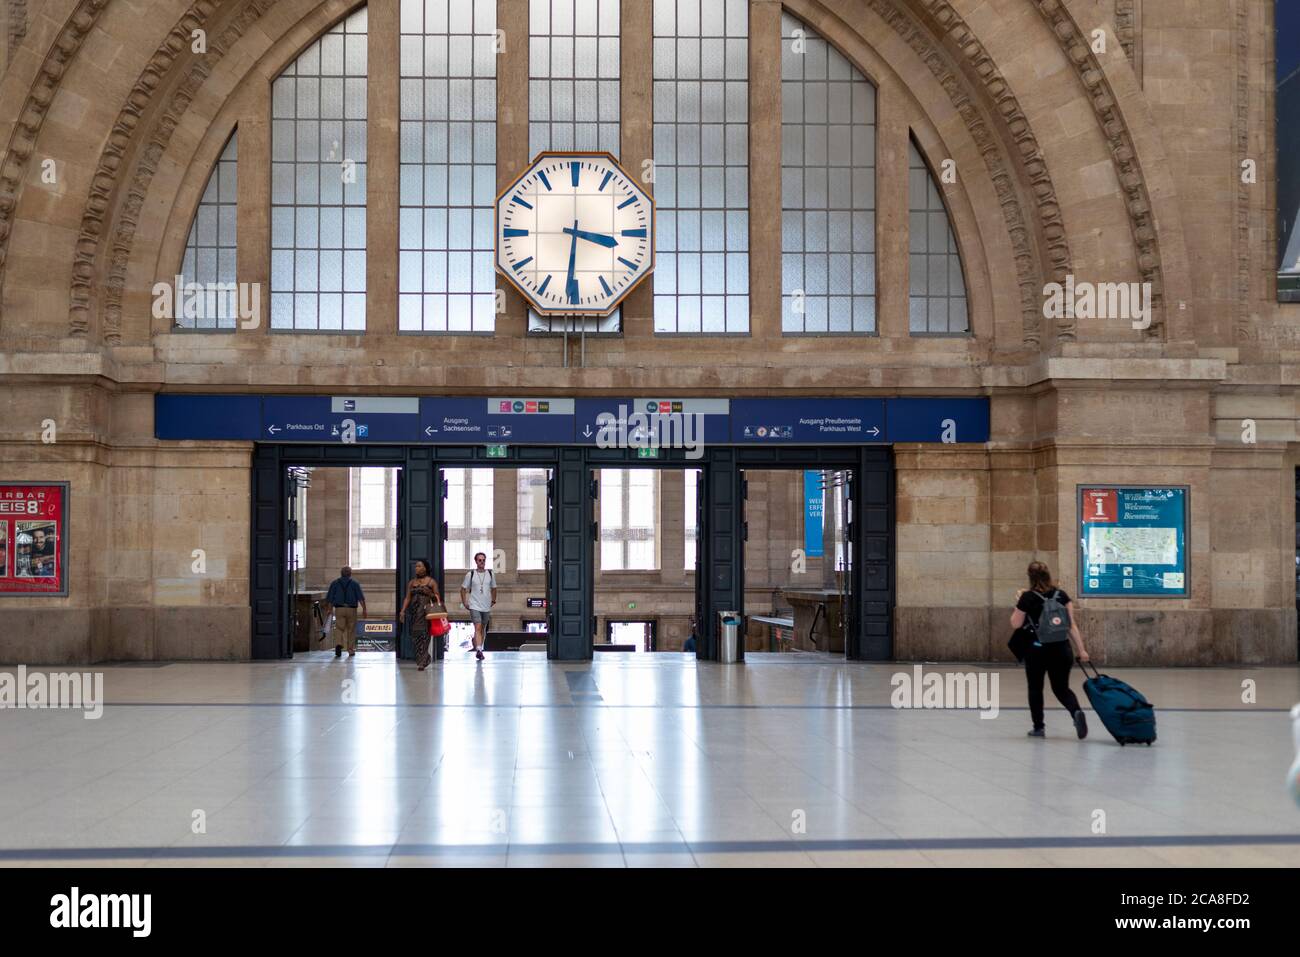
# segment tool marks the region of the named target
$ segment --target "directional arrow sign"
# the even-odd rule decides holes
[[[426,440],[452,444],[568,444],[574,441],[573,399],[561,398],[476,397],[472,398],[425,398],[420,400],[420,428]]]
[[[885,419],[884,400],[864,398],[765,398],[761,399],[736,399],[731,401],[731,442],[744,444],[858,444],[883,441]]]
[[[384,397],[266,396],[263,402],[263,423],[265,432],[280,441],[341,443],[350,425],[356,443],[386,442],[399,443],[418,441],[419,437],[419,399]]]

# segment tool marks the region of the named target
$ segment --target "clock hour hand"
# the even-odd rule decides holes
[[[578,285],[575,278],[576,244],[578,238],[576,233],[577,221],[574,222],[574,229],[564,228],[564,232],[573,234],[566,281],[566,295],[570,303],[576,303],[579,297],[578,292]]]
[[[575,224],[575,228],[571,229],[567,227],[563,228],[563,232],[572,234],[575,238],[581,238],[592,242],[607,248],[612,248],[618,245],[616,238],[611,235],[601,234],[583,230],[577,229]]]

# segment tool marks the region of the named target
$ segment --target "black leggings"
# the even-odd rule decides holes
[[[1044,699],[1043,684],[1045,675],[1049,677],[1053,693],[1061,704],[1073,715],[1079,708],[1078,699],[1069,687],[1069,678],[1073,663],[1072,643],[1067,640],[1037,647],[1031,646],[1026,653],[1025,662],[1029,702],[1034,728],[1044,726]]]

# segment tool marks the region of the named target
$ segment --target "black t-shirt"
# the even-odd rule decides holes
[[[1017,603],[1016,608],[1025,613],[1028,619],[1036,626],[1041,618],[1044,605],[1043,595],[1031,589],[1024,592]],[[1059,587],[1056,591],[1056,598],[1060,603],[1068,605],[1071,600],[1067,593]]]

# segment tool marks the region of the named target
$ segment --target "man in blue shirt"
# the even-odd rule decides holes
[[[361,585],[352,578],[352,568],[343,566],[340,576],[330,584],[326,598],[325,609],[326,614],[332,608],[336,614],[332,634],[335,645],[335,658],[341,657],[344,643],[347,645],[349,657],[355,656],[356,638],[356,627],[359,606],[361,616],[365,617],[366,605]]]

